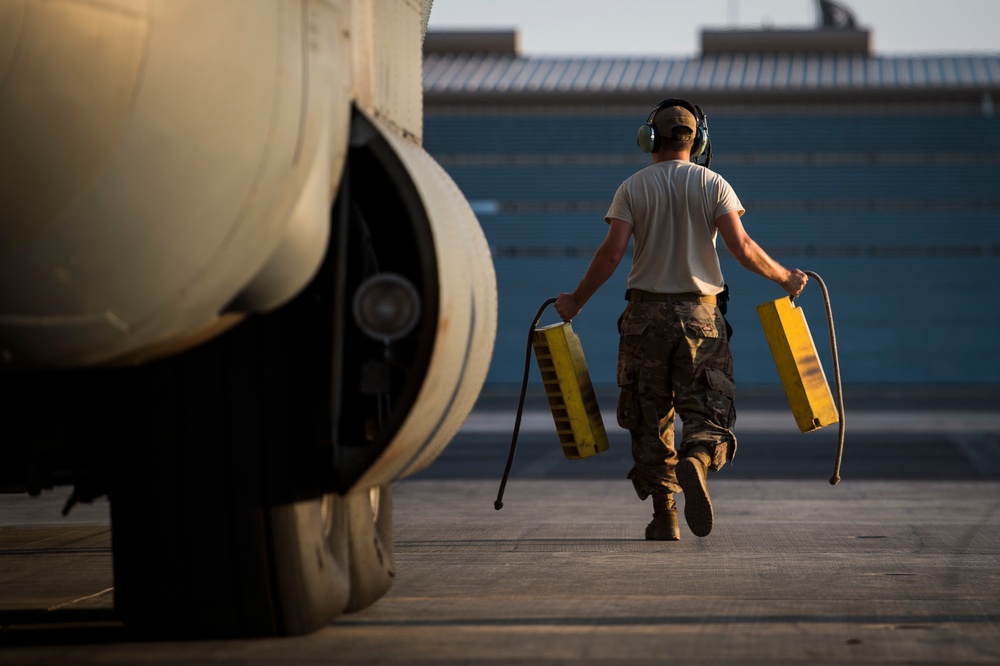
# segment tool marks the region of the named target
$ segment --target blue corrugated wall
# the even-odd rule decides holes
[[[998,270],[1000,262],[1000,119],[990,116],[907,112],[726,115],[707,109],[715,155],[712,167],[731,182],[749,212],[743,219],[750,234],[782,263],[820,273],[831,291],[844,381],[850,383],[1000,383]],[[426,109],[424,146],[441,161],[476,209],[494,253],[499,292],[499,329],[488,384],[519,383],[527,329],[539,305],[546,299],[574,288],[607,230],[602,218],[620,181],[650,161],[635,148],[635,131],[645,118],[616,113],[579,115],[488,113],[438,115]],[[776,384],[778,379],[756,315],[756,304],[782,296],[780,288],[738,267],[719,241],[720,255],[733,298],[730,308],[737,379],[742,384]],[[572,324],[581,338],[595,384],[613,384],[617,342],[615,323],[622,308],[628,260]],[[830,375],[827,330],[819,287],[810,286],[799,300]],[[551,308],[542,323],[558,321]]]

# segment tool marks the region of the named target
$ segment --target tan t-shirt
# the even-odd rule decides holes
[[[698,293],[704,295],[716,295],[723,290],[724,282],[716,249],[717,230],[715,219],[735,210],[741,217],[745,211],[733,189],[723,177],[707,168],[682,160],[657,162],[630,176],[618,189],[605,220],[619,219],[633,226],[634,257],[628,279],[628,287],[658,293]]]

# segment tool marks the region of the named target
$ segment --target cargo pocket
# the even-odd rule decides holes
[[[620,389],[617,413],[617,418],[619,426],[627,430],[638,428],[642,421],[637,388],[637,365],[640,361],[644,342],[643,334],[648,326],[646,322],[624,322],[620,320],[619,325],[620,336],[617,369],[617,383]]]
[[[626,322],[619,325],[620,339],[617,366],[617,386],[623,386],[633,383],[636,379],[636,365],[642,357],[643,335],[648,325],[646,322]]]
[[[733,379],[720,370],[716,369],[708,369],[705,374],[709,389],[708,396],[708,408],[711,416],[718,425],[728,429],[733,427],[735,420],[734,400],[735,394],[735,384]]]

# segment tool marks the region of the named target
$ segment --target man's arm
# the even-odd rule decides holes
[[[728,250],[743,267],[778,284],[793,297],[798,296],[806,285],[808,278],[800,269],[787,269],[768,255],[747,233],[737,212],[731,212],[716,219],[716,225]]]
[[[560,294],[554,305],[557,312],[564,321],[572,320],[582,309],[584,305],[613,274],[619,265],[627,250],[629,239],[632,233],[632,225],[618,219],[611,219],[607,236],[596,252],[584,276],[574,292]]]

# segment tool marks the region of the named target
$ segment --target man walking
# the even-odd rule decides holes
[[[708,536],[714,524],[714,513],[706,481],[708,470],[717,471],[736,453],[733,364],[725,322],[716,300],[725,287],[715,242],[720,233],[728,250],[743,267],[777,283],[793,297],[801,292],[809,278],[799,269],[788,270],[769,256],[747,235],[740,218],[745,212],[732,187],[718,174],[691,161],[710,148],[706,119],[700,109],[681,99],[669,99],[657,105],[639,132],[639,146],[652,154],[653,163],[629,177],[619,186],[605,219],[610,229],[574,292],[559,294],[554,307],[563,320],[571,320],[617,269],[633,237],[634,249],[626,296],[628,302],[618,324],[620,336],[617,375],[620,394],[617,413],[619,425],[630,432],[634,465],[628,475],[640,499],[653,498],[653,519],[645,530],[647,540],[679,540],[679,529],[673,492],[685,492],[685,519],[695,536]],[[678,447],[674,443],[674,415],[683,421],[683,439]]]

